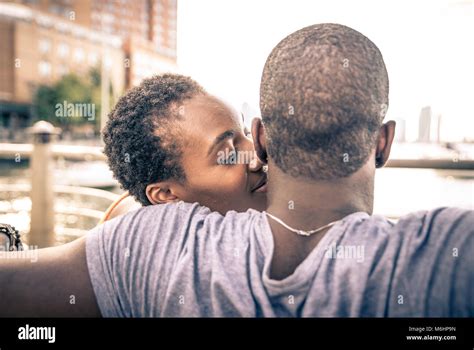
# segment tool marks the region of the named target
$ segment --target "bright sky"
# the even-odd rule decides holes
[[[178,0],[178,63],[182,73],[190,75],[212,93],[224,98],[238,108],[246,101],[257,110],[260,78],[264,63],[272,48],[282,39],[293,31],[314,23],[331,22],[345,24],[359,31],[371,39],[380,49],[384,57],[390,77],[390,106],[387,119],[404,118],[407,122],[407,138],[413,140],[417,136],[419,112],[423,106],[431,105],[435,114],[442,114],[442,126],[441,137],[445,140],[460,140],[464,137],[474,138],[474,0],[400,0],[396,1],[306,0],[224,0]]]

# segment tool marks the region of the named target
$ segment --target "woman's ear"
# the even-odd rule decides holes
[[[180,199],[175,195],[167,182],[158,182],[160,183],[149,184],[146,188],[146,195],[151,204],[163,204],[173,202]]]
[[[254,118],[252,121],[251,131],[255,150],[258,158],[266,165],[268,158],[266,146],[266,138],[265,131],[264,127],[260,118]]]

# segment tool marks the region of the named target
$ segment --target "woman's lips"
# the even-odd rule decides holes
[[[261,187],[257,188],[254,192],[265,193],[267,192],[267,183],[265,182]]]
[[[256,184],[251,191],[252,192],[266,192],[267,188],[267,178],[265,174],[264,176],[262,176]]]

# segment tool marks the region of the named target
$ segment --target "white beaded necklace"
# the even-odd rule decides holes
[[[335,224],[341,220],[334,221],[316,229],[308,231],[300,230],[295,229],[291,227],[284,222],[280,219],[266,212],[265,213],[266,215],[287,229],[299,235],[304,236],[310,236],[325,229],[326,228],[333,226]]]

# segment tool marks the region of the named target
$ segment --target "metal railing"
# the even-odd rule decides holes
[[[101,147],[93,146],[83,146],[69,145],[51,144],[51,152],[53,157],[57,158],[61,157],[72,160],[105,160],[106,158],[102,151]],[[33,153],[34,148],[34,144],[22,144],[0,143],[0,158],[7,159],[14,159],[18,157],[22,159],[29,159]]]
[[[40,247],[46,247],[55,245],[57,238],[55,232],[55,213],[71,214],[72,210],[55,206],[55,192],[63,193],[78,194],[103,198],[112,202],[120,196],[99,189],[70,186],[59,186],[53,184],[52,167],[53,158],[61,157],[66,159],[81,160],[101,160],[106,159],[99,147],[77,146],[71,146],[52,144],[52,139],[61,131],[46,121],[38,121],[29,131],[33,137],[33,144],[0,144],[0,157],[18,160],[29,158],[31,174],[30,184],[18,185],[1,185],[0,189],[11,191],[13,188],[19,192],[29,192],[31,201],[30,222],[30,230],[28,236],[28,244]],[[73,214],[91,217],[98,219],[102,216],[102,211],[86,208],[74,208]]]
[[[66,194],[95,198],[108,201],[110,204],[120,198],[120,196],[111,192],[99,189],[77,186],[53,185],[54,196]],[[89,218],[97,222],[104,216],[104,211],[90,208],[85,208],[78,206],[71,207],[56,205],[54,208],[54,214],[72,215],[82,217]],[[31,189],[31,184],[24,183],[26,184],[0,184],[0,193],[24,193],[29,196]],[[89,231],[85,229],[65,227],[61,227],[59,233],[55,229],[56,236],[55,240],[57,240],[57,234],[73,237],[80,237]],[[28,212],[31,214],[31,207]],[[31,244],[30,240],[27,241]]]

